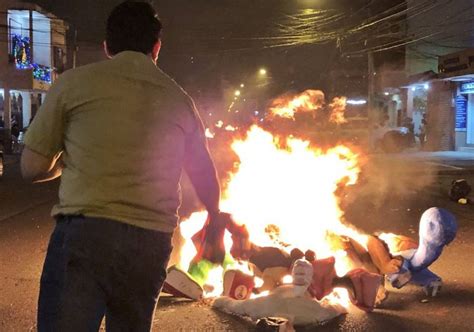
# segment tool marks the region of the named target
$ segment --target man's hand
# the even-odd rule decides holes
[[[209,225],[214,225],[216,226],[220,225],[225,225],[225,228],[232,221],[232,217],[231,214],[219,211],[215,211],[211,212],[208,212]]]
[[[208,218],[203,228],[191,238],[198,252],[192,261],[197,262],[204,259],[216,264],[222,264],[224,260],[225,254],[224,237],[225,231],[231,218],[231,214],[215,211],[208,214]]]
[[[61,158],[62,152],[59,153],[51,159],[48,158],[32,150],[25,146],[22,153],[21,160],[21,169],[22,175],[24,179],[30,182],[44,182],[49,181],[61,176],[63,167],[64,167]]]

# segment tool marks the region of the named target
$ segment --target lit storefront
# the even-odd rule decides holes
[[[466,82],[460,82],[458,85],[455,101],[455,132],[456,148],[459,149],[472,148],[474,151],[474,81],[470,81]]]
[[[474,61],[474,49],[468,49],[446,55],[439,57],[439,77],[450,89],[450,115],[453,121],[449,121],[445,125],[451,127],[454,139],[454,148],[459,151],[474,152]]]

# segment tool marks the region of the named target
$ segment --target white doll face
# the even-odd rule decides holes
[[[295,261],[292,272],[293,280],[293,285],[308,288],[312,281],[313,275],[313,267],[308,261],[301,259],[296,261]]]

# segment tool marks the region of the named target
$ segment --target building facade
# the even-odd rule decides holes
[[[454,131],[454,143],[456,150],[469,151],[474,151],[474,49],[467,49],[440,57],[439,62],[439,79],[450,84],[450,90],[452,101],[453,116],[454,120],[451,127]]]
[[[426,149],[431,150],[471,150],[474,146],[474,124],[470,125],[469,118],[474,119],[474,111],[471,112],[471,90],[461,91],[462,83],[474,81],[474,76],[469,76],[473,71],[469,68],[462,68],[469,63],[469,49],[474,47],[474,31],[471,27],[474,15],[474,0],[458,1],[452,1],[444,0],[429,2],[422,0],[407,0],[407,37],[411,40],[406,47],[406,72],[409,79],[404,86],[406,98],[406,115],[412,119],[416,134],[426,133]]]
[[[42,102],[47,91],[57,76],[66,69],[67,64],[66,43],[68,26],[66,22],[45,11],[37,5],[18,1],[1,1],[0,6],[0,28],[3,38],[0,39],[0,126],[3,132],[3,141],[4,149],[8,151],[11,147],[12,131],[14,135],[28,126]]]

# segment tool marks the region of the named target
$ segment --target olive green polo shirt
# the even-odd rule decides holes
[[[183,166],[192,167],[198,166],[200,158],[208,153],[203,126],[192,100],[174,81],[165,74],[144,54],[127,51],[118,54],[110,60],[67,71],[52,86],[26,134],[25,143],[28,148],[50,159],[61,151],[65,167],[62,173],[59,194],[59,203],[53,208],[52,215],[65,214],[79,214],[87,216],[107,218],[144,228],[171,233],[177,224],[177,212],[180,202],[179,182]]]

